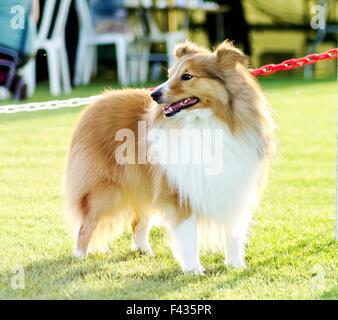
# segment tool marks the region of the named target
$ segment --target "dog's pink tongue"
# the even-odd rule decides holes
[[[183,108],[193,104],[197,102],[197,98],[185,98],[187,99],[183,99],[172,104],[165,108],[164,109],[163,111],[166,116],[170,116],[181,110]]]
[[[170,105],[167,108],[166,107],[164,111],[170,113],[175,112],[180,109],[183,106],[183,102],[181,101],[177,101],[179,102],[176,102]]]
[[[166,117],[169,117],[173,115],[177,112],[182,108],[182,103],[183,102],[179,101],[168,106],[163,109],[163,112]]]

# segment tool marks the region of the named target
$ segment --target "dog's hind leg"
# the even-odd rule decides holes
[[[149,235],[151,227],[151,225],[148,217],[139,217],[135,216],[133,219],[132,224],[132,234],[133,242],[132,249],[134,250],[138,250],[151,256],[154,256],[153,252],[149,243]]]
[[[99,221],[99,218],[95,216],[89,216],[84,219],[84,220],[80,228],[78,235],[76,248],[74,252],[74,256],[80,258],[84,258],[87,254],[88,250],[88,246],[92,235]]]
[[[78,233],[76,248],[74,252],[74,256],[82,258],[86,256],[88,252],[88,247],[94,232],[100,223],[100,228],[96,234],[96,237],[97,245],[106,245],[105,240],[105,227],[109,227],[104,224],[109,222],[103,219],[115,213],[114,210],[119,207],[119,203],[122,198],[120,190],[109,185],[102,186],[93,189],[96,191],[86,193],[82,198],[79,204],[80,210],[83,216],[81,224]]]

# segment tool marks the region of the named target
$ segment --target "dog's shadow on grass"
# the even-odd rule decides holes
[[[199,294],[188,297],[196,299],[207,299],[212,292],[226,288],[235,288],[258,273],[264,273],[263,269],[269,266],[278,269],[290,263],[285,257],[296,253],[303,252],[302,258],[315,255],[319,251],[334,245],[334,241],[330,243],[312,242],[307,239],[298,241],[292,245],[276,251],[270,256],[255,259],[256,253],[249,250],[248,261],[248,268],[243,270],[232,270],[223,265],[223,256],[214,254],[202,256],[202,262],[207,270],[205,276],[191,275],[184,275],[170,254],[165,250],[159,253],[158,257],[149,257],[127,249],[122,250],[117,253],[95,254],[84,260],[79,260],[69,255],[65,254],[54,259],[43,259],[24,266],[28,287],[32,289],[25,292],[23,298],[36,298],[29,292],[43,291],[47,285],[50,291],[60,292],[58,297],[75,299],[79,298],[128,299],[150,299],[183,298],[188,294],[190,286],[200,286],[201,289],[196,290]],[[1,276],[10,277],[10,272]],[[62,296],[62,292],[68,292],[68,295]],[[44,298],[49,298],[48,292]],[[76,288],[80,283],[80,289]]]
[[[26,291],[19,292],[8,290],[9,294],[14,298],[36,298],[34,291],[39,293],[38,298],[45,298],[56,297],[52,292],[58,292],[58,298],[83,299],[161,299],[174,296],[191,283],[204,285],[209,282],[208,276],[215,275],[229,270],[224,266],[208,270],[205,275],[183,274],[178,265],[169,253],[161,253],[153,258],[132,250],[124,250],[118,254],[103,253],[91,255],[83,260],[65,254],[54,259],[42,259],[23,266],[25,271]],[[10,284],[10,279],[13,275],[10,271],[0,274],[0,277],[6,278],[6,282]],[[218,263],[222,266],[222,256],[212,258],[214,262]],[[80,289],[74,289],[79,283]],[[101,286],[105,280],[106,287]],[[95,286],[95,281],[101,283]],[[206,297],[202,295],[195,299]],[[63,292],[68,293],[63,296]]]
[[[55,259],[43,259],[23,266],[25,275],[25,282],[26,290],[11,290],[10,285],[13,275],[12,271],[7,271],[0,275],[9,288],[3,293],[9,295],[8,298],[25,298],[36,299],[35,293],[38,293],[39,297],[48,299],[55,296],[52,292],[58,292],[58,298],[83,299],[129,299],[133,298],[138,299],[159,299],[172,291],[176,291],[189,281],[192,277],[196,280],[199,276],[184,276],[177,265],[173,262],[168,267],[155,257],[148,257],[138,252],[130,251],[112,257],[110,253],[102,254],[94,254],[83,260],[66,255]],[[73,287],[80,283],[79,290]],[[103,281],[107,285],[101,289],[97,289],[102,287]],[[158,268],[154,268],[154,264],[158,264]],[[147,264],[151,265],[147,271]]]

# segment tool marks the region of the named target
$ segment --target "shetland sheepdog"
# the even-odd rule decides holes
[[[65,182],[66,216],[70,223],[75,239],[75,256],[84,257],[94,250],[106,250],[110,240],[127,225],[131,228],[133,248],[153,256],[148,238],[154,216],[160,216],[168,233],[172,252],[184,272],[203,273],[204,269],[200,264],[199,255],[202,248],[215,248],[224,252],[226,265],[236,268],[244,268],[246,242],[253,209],[257,206],[262,187],[266,179],[274,144],[273,134],[274,126],[268,104],[257,82],[250,74],[245,55],[226,40],[212,51],[201,47],[189,41],[177,44],[174,51],[175,63],[168,73],[168,80],[154,90],[138,89],[111,90],[103,93],[84,111],[74,133],[69,151]]]

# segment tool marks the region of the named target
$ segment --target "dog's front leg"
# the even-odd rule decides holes
[[[201,265],[199,261],[199,257],[197,235],[197,220],[195,215],[191,214],[188,218],[183,219],[178,222],[169,221],[168,226],[171,243],[171,246],[173,254],[180,264],[184,273],[203,274],[204,269]]]

